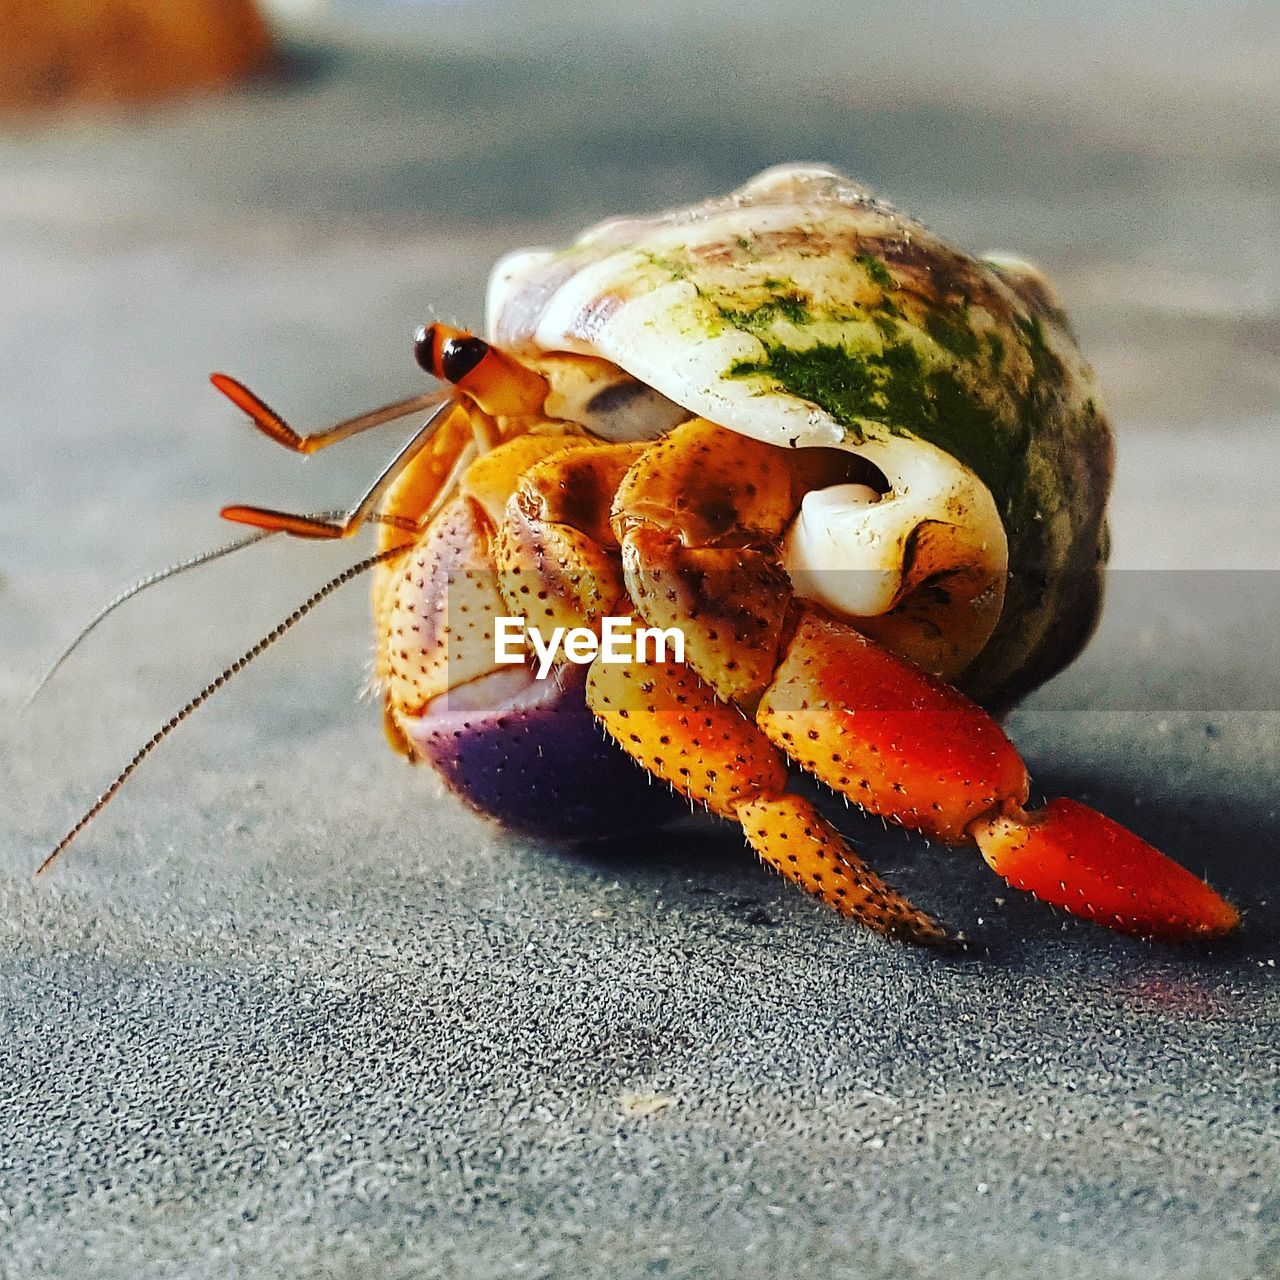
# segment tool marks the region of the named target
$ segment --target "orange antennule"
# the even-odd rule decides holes
[[[300,434],[258,396],[242,383],[226,374],[214,373],[209,376],[213,386],[250,417],[255,427],[274,441],[295,452],[310,454],[362,432],[400,419],[420,410],[437,406],[446,396],[437,391],[421,394],[388,404],[344,420],[325,430],[305,435]]]
[[[221,508],[220,517],[233,523],[242,524],[267,532],[284,532],[296,537],[318,540],[342,539],[348,532],[345,525],[325,518],[283,512],[254,506],[232,505]]]
[[[247,415],[258,429],[275,441],[295,451],[304,451],[304,439],[258,396],[242,383],[224,374],[215,372],[210,375],[210,381],[214,387]]]
[[[511,356],[471,333],[437,323],[419,329],[415,335],[414,352],[419,365],[434,377],[452,383],[469,396],[489,415],[502,417],[518,417],[537,413],[542,409],[548,390],[547,381]]]

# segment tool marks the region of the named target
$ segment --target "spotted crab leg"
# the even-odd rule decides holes
[[[918,943],[937,944],[946,939],[944,928],[876,875],[806,799],[788,792],[785,757],[737,708],[716,698],[712,690],[682,663],[607,664],[597,660],[588,671],[587,705],[622,748],[651,773],[671,783],[682,794],[716,814],[740,823],[750,845],[767,864],[838,911],[885,935]]]
[[[1016,809],[973,823],[969,831],[989,866],[1010,884],[1063,909],[1119,931],[1174,941],[1223,936],[1238,928],[1239,912],[1205,883],[1120,824],[1074,800],[1059,797],[1034,814],[1023,814]]]
[[[608,519],[610,495],[646,446],[634,444],[604,444],[570,448],[539,460],[520,477],[515,498],[506,504],[496,548],[497,564],[507,605],[544,630],[558,625],[594,627],[626,593],[616,543]]]
[[[1118,930],[1173,942],[1224,935],[1238,926],[1238,912],[1205,883],[1115,821],[1073,800],[1054,800],[1036,814],[1023,811],[1030,785],[1025,765],[1004,732],[980,707],[946,684],[828,615],[805,609],[756,714],[763,733],[805,769],[867,809],[898,824],[955,844],[976,843],[989,866],[1011,885],[1070,912]]]
[[[587,673],[586,703],[603,727],[634,760],[689,799],[741,825],[750,845],[765,862],[839,911],[888,936],[923,943],[941,943],[946,931],[873,872],[808,801],[787,791],[786,758],[735,705],[724,700],[681,663],[608,663],[597,660]],[[506,603],[540,626],[595,626],[605,613],[629,612],[615,538],[608,518],[610,500],[627,471],[646,450],[637,444],[564,447],[539,459],[514,478],[515,493],[505,504],[495,548],[499,582]],[[492,512],[496,496],[510,492],[509,470],[523,463],[531,444],[512,441],[472,467],[463,487]]]
[[[630,598],[652,626],[684,625],[686,661],[719,695],[753,716],[771,742],[810,773],[872,813],[953,844],[977,844],[988,864],[1012,885],[1071,912],[1119,930],[1174,941],[1222,935],[1238,926],[1238,913],[1208,886],[1124,827],[1074,801],[1055,801],[1036,814],[1025,813],[1029,782],[1026,766],[997,723],[957,690],[821,609],[797,603],[764,547],[786,526],[812,477],[803,472],[805,454],[745,440],[696,418],[674,430],[630,468],[614,499],[613,514]]]

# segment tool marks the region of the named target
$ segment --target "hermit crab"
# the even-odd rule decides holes
[[[948,843],[973,846],[1007,883],[1111,928],[1172,941],[1230,933],[1239,914],[1207,885],[1117,823],[1067,798],[1028,812],[1028,771],[995,717],[1074,658],[1090,636],[1100,605],[1113,444],[1091,373],[1045,280],[1022,261],[968,256],[835,171],[811,165],[769,169],[733,194],[655,217],[606,222],[564,249],[518,252],[498,262],[489,285],[487,339],[434,323],[417,333],[415,358],[443,387],[305,437],[242,385],[220,374],[212,379],[272,440],[304,454],[425,408],[431,412],[353,510],[314,516],[236,505],[222,514],[265,535],[339,539],[375,523],[378,550],[327,586],[229,670],[235,671],[333,588],[371,568],[378,682],[390,744],[409,759],[429,762],[470,805],[518,830],[560,841],[598,838],[664,822],[691,802],[737,824],[760,859],[831,906],[885,934],[926,944],[944,939],[944,928],[883,881],[793,782],[804,772],[874,815]],[[540,675],[530,660],[500,661],[497,624],[514,617],[533,629],[596,635],[607,620],[630,620],[683,640],[683,654],[557,663]],[[105,804],[155,743],[223,683],[219,678],[169,721],[56,849],[54,857]]]

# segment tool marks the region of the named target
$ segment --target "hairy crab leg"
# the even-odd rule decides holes
[[[612,526],[621,548],[628,592],[651,627],[681,627],[695,667],[721,697],[752,707],[772,675],[792,592],[772,545],[781,537],[797,506],[790,456],[783,450],[729,432],[697,418],[680,426],[646,451],[620,484],[612,506]]]
[[[828,615],[805,609],[755,715],[764,734],[803,768],[870,811],[953,844],[976,843],[989,865],[1010,884],[1075,914],[1123,931],[1175,942],[1226,934],[1238,926],[1239,914],[1209,886],[1119,824],[1073,800],[1054,800],[1036,814],[1022,811],[1030,789],[1026,768],[1010,740],[986,713],[958,691]]]
[[[380,673],[388,697],[403,713],[420,714],[432,700],[495,670],[494,621],[503,607],[492,559],[493,526],[479,505],[461,493],[444,506],[423,537],[408,551],[403,562],[396,566],[395,594],[405,593],[415,602],[412,609],[392,610],[385,653],[386,669]]]
[[[805,799],[788,793],[785,758],[750,721],[681,662],[609,664],[598,660],[587,671],[586,704],[611,737],[648,772],[669,782],[682,796],[740,824],[750,845],[765,862],[842,913],[888,936],[935,945],[947,937],[942,927],[881,880]],[[595,626],[607,609],[629,611],[608,509],[617,485],[648,447],[634,444],[560,448],[514,476],[515,492],[502,506],[494,498],[511,489],[512,477],[497,483],[529,447],[513,440],[474,465],[462,485],[471,498],[502,517],[496,541],[498,577],[508,606],[540,625]]]
[[[768,545],[787,525],[807,488],[822,482],[822,460],[739,437],[698,418],[678,427],[641,457],[620,486],[612,509],[630,596],[651,626],[684,625],[687,662],[717,693],[752,714],[771,741],[806,770],[873,813],[953,844],[979,844],[989,864],[1011,883],[1089,919],[1171,941],[1228,932],[1239,922],[1235,910],[1181,867],[1123,828],[1079,804],[1059,802],[1028,818],[1022,810],[1030,791],[1026,767],[1004,732],[983,710],[950,686],[817,607],[799,606],[752,543]],[[768,620],[753,633],[737,623],[747,613]]]
[[[803,768],[871,812],[949,843],[965,842],[969,823],[1006,803],[1024,804],[1030,787],[1026,768],[1007,736],[988,715],[952,687],[932,677],[828,614],[805,608],[755,714],[762,731]]]
[[[503,594],[507,606],[540,627],[594,627],[625,593],[617,546],[608,521],[609,502],[623,476],[647,446],[640,444],[593,444],[562,449],[530,466],[519,478],[515,493],[506,503],[495,550]]]
[[[588,669],[587,705],[618,744],[649,772],[669,782],[682,794],[719,815],[739,822],[750,845],[768,865],[840,912],[891,938],[936,945],[947,939],[944,928],[874,873],[806,799],[788,792],[785,758],[736,707],[724,702],[688,668],[678,663],[606,664],[598,660]]]
[[[1122,825],[1071,799],[1055,799],[1034,815],[1013,810],[972,824],[969,830],[989,866],[1014,887],[1033,893],[1037,898],[1122,932],[1175,939],[1220,936],[1232,932],[1240,922],[1239,912],[1199,878],[1169,859]]]

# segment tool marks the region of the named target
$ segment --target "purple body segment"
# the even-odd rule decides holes
[[[434,701],[424,716],[400,722],[415,749],[470,806],[511,829],[543,840],[573,842],[605,839],[656,826],[688,813],[687,802],[653,779],[614,744],[595,721],[584,700],[586,666],[561,665],[544,680],[535,680],[525,667],[515,668],[472,682]]]

